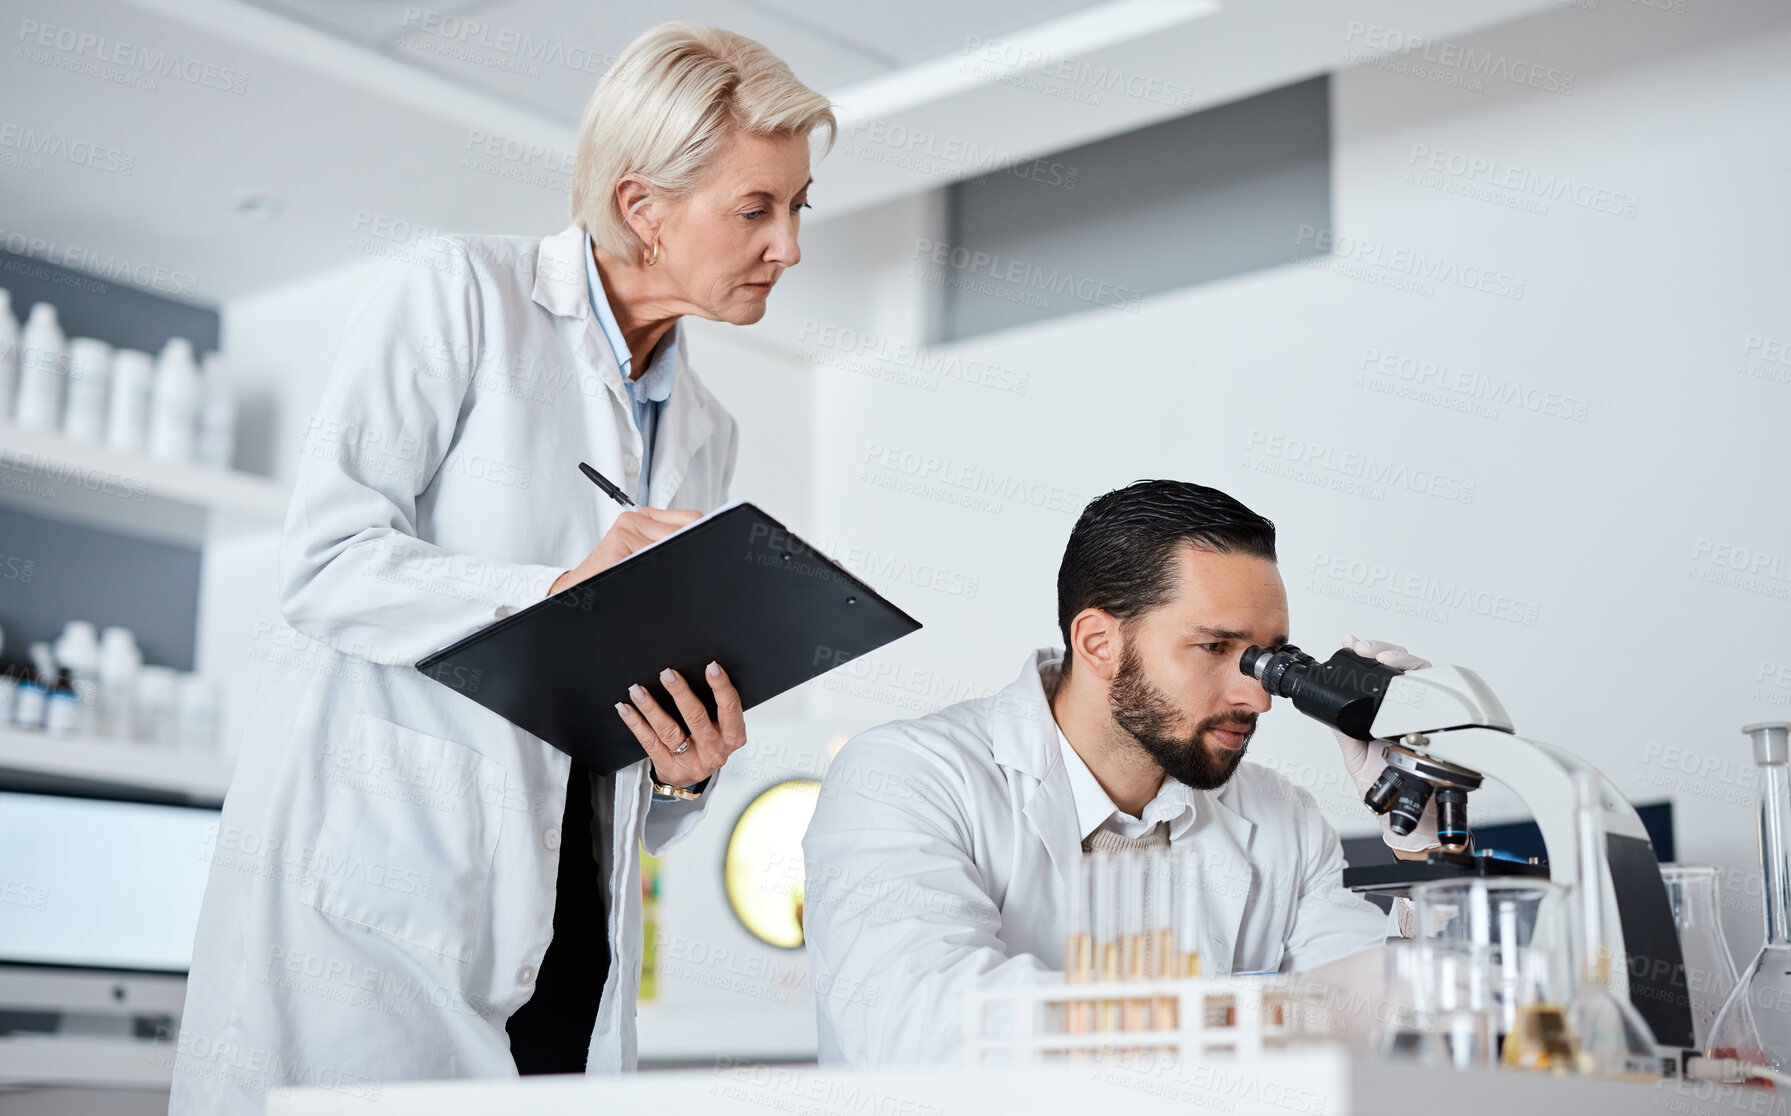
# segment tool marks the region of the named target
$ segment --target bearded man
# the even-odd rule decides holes
[[[958,1054],[965,989],[1060,980],[1068,893],[1078,859],[1091,851],[1169,846],[1197,850],[1201,871],[1200,933],[1203,976],[1309,970],[1381,945],[1398,928],[1379,908],[1342,887],[1343,848],[1311,796],[1265,766],[1243,763],[1254,728],[1272,700],[1238,665],[1247,646],[1275,649],[1288,642],[1288,605],[1276,562],[1274,525],[1221,491],[1181,481],[1141,481],[1093,500],[1073,528],[1058,574],[1058,623],[1065,647],[1032,653],[1016,681],[997,693],[862,733],[849,742],[830,765],[805,842],[805,934],[816,996],[820,1061],[872,1066],[952,1062]],[[1384,742],[1338,738],[1346,768],[1364,789],[1380,774]],[[1437,843],[1433,806],[1411,834],[1382,836],[1404,858],[1419,859]],[[1346,638],[1345,646],[1402,670],[1430,665],[1395,645]]]

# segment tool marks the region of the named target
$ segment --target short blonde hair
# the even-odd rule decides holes
[[[617,205],[616,184],[627,174],[639,175],[656,194],[676,203],[696,190],[719,153],[737,130],[756,136],[806,136],[825,125],[830,147],[838,125],[827,98],[799,82],[785,63],[757,41],[731,32],[684,22],[667,22],[641,35],[625,49],[594,90],[581,119],[570,206],[573,220],[610,254],[626,258],[646,249]]]

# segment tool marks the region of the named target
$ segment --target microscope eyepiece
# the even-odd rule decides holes
[[[1260,680],[1260,676],[1257,672],[1257,664],[1262,661],[1265,654],[1262,648],[1256,645],[1251,645],[1243,652],[1240,662],[1240,671],[1247,676]]]
[[[1356,740],[1373,740],[1372,726],[1389,684],[1401,671],[1343,649],[1322,664],[1292,644],[1270,651],[1252,644],[1240,656],[1240,672],[1258,681],[1269,695],[1289,698],[1298,710]],[[1388,828],[1396,835],[1407,836],[1416,828],[1434,792],[1437,804],[1439,844],[1451,853],[1465,850],[1470,842],[1467,820],[1467,792],[1481,784],[1479,774],[1391,744],[1387,746],[1388,764],[1364,795],[1364,803],[1377,815],[1386,815]]]
[[[1252,644],[1240,658],[1240,671],[1258,681],[1269,695],[1286,697],[1302,712],[1359,740],[1372,740],[1371,727],[1390,680],[1401,672],[1348,650],[1339,650],[1324,664],[1290,644],[1270,652]]]

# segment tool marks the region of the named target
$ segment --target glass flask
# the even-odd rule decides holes
[[[1685,968],[1696,1045],[1700,1050],[1707,1046],[1714,1018],[1738,982],[1737,972],[1722,931],[1719,904],[1721,869],[1715,866],[1670,864],[1660,867],[1673,912]]]
[[[1573,999],[1568,1004],[1567,1021],[1576,1049],[1576,1069],[1586,1076],[1659,1080],[1663,1062],[1650,1030],[1630,1001],[1613,990],[1610,973],[1611,959],[1604,937],[1605,832],[1603,822],[1602,777],[1587,771],[1574,772],[1577,882],[1575,888],[1579,911],[1579,977]]]
[[[1390,1014],[1379,1030],[1378,1049],[1382,1058],[1412,1061],[1426,1065],[1443,1065],[1449,1060],[1446,1040],[1432,1022],[1428,1009],[1427,973],[1430,947],[1413,940],[1389,941],[1384,951],[1386,1001]]]
[[[1436,946],[1430,949],[1423,985],[1426,1015],[1445,1041],[1449,1064],[1458,1069],[1490,1068],[1498,1061],[1501,1036],[1497,1021],[1501,1013],[1493,998],[1493,982],[1487,981],[1482,956],[1475,951]]]
[[[1502,1043],[1501,1062],[1509,1068],[1566,1074],[1576,1070],[1577,1053],[1567,1022],[1562,995],[1550,993],[1547,976],[1547,956],[1530,949],[1520,955],[1519,985],[1516,996],[1515,1017]]]
[[[1791,839],[1791,774],[1787,770],[1789,724],[1777,722],[1745,726],[1742,731],[1751,738],[1760,777],[1759,845],[1763,880],[1765,939],[1759,952],[1741,973],[1737,985],[1714,1020],[1707,1049],[1712,1057],[1734,1057],[1784,1073],[1791,1065],[1791,852],[1785,843]]]

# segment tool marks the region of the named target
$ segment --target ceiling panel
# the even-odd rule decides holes
[[[241,93],[166,77],[150,82],[120,66],[61,67],[62,56],[46,48],[47,61],[0,66],[0,104],[42,143],[117,153],[93,165],[59,157],[36,160],[41,166],[0,166],[0,232],[15,250],[111,275],[127,275],[159,292],[208,304],[276,281],[359,259],[393,258],[410,250],[420,228],[492,231],[554,230],[567,224],[565,191],[462,168],[467,126],[373,99],[362,91],[139,8],[109,0],[58,0],[58,24],[82,32],[92,31],[246,76]],[[239,191],[270,190],[283,206],[277,220],[259,221],[232,212]]]
[[[869,45],[882,57],[900,66],[963,51],[971,35],[992,39],[1095,5],[1091,0],[904,0],[900,3],[862,3],[816,4],[800,0],[743,0],[751,5],[807,24],[842,41],[849,40]]]
[[[422,17],[423,12],[450,14],[466,12],[484,5],[488,0],[428,0],[427,5],[411,0],[246,0],[255,7],[326,30],[368,45],[375,45],[399,33]]]
[[[613,0],[428,0],[249,0],[254,6],[351,40],[566,122],[575,121],[591,91],[617,53],[635,37],[672,13],[644,13],[639,5]],[[813,28],[808,17],[748,0],[682,0],[675,17],[735,31],[761,41],[785,60],[806,84],[828,92],[886,72],[896,64],[889,55],[828,28]]]
[[[659,14],[643,14],[636,5],[575,3],[564,0],[503,0],[482,5],[465,18],[415,19],[386,42],[396,56],[491,91],[561,120],[575,121],[591,91],[617,53],[642,32],[663,21]],[[830,91],[887,71],[887,65],[869,53],[847,48],[777,13],[766,13],[735,0],[683,0],[677,11],[679,18],[732,30],[761,41],[786,61],[805,84]]]

